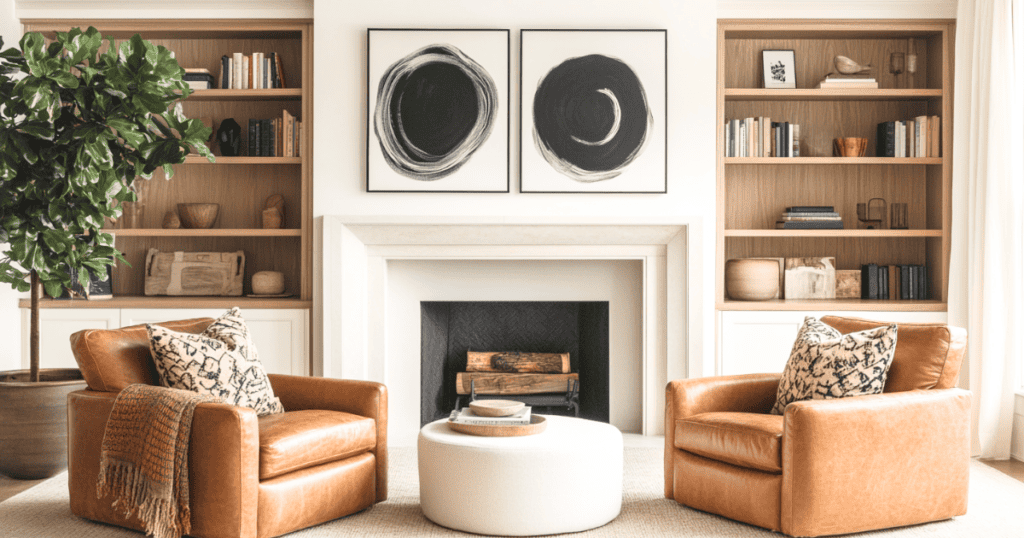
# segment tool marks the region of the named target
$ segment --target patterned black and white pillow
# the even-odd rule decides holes
[[[151,352],[158,372],[161,386],[193,391],[218,397],[227,403],[256,410],[259,416],[285,412],[279,399],[275,396],[244,321],[237,307],[217,318],[202,334],[181,333],[156,325],[147,325]]]
[[[770,413],[782,415],[788,403],[805,400],[820,399],[832,399],[881,393],[884,389],[888,370],[893,360],[897,339],[897,328],[895,324],[843,335],[839,331],[812,317],[806,317],[796,339],[777,391],[777,401]]]

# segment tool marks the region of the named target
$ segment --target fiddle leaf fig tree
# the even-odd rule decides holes
[[[0,38],[0,245],[9,245],[0,255],[0,280],[20,291],[32,291],[32,344],[38,341],[38,302],[41,286],[54,297],[77,281],[88,290],[90,271],[103,275],[115,260],[126,261],[114,247],[112,235],[101,232],[105,217],[115,219],[122,213],[118,202],[137,200],[131,186],[137,175],[148,179],[161,167],[169,179],[173,174],[172,164],[182,163],[192,150],[214,161],[205,143],[212,131],[199,120],[184,117],[180,102],[192,92],[182,79],[184,72],[169,50],[136,36],[117,45],[111,38],[107,49],[101,53],[104,38],[93,28],[57,33],[56,40],[48,44],[42,33],[25,33],[18,48],[4,49]],[[31,379],[38,380],[38,345],[31,346]]]

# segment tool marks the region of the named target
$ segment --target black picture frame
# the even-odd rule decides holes
[[[520,193],[664,194],[668,192],[668,45],[666,29],[522,29],[520,33],[520,153],[519,157]],[[541,141],[552,134],[540,132],[536,118],[546,116],[534,112],[538,96],[549,78],[567,63],[600,55],[604,59],[591,65],[594,77],[593,91],[607,95],[590,103],[613,104],[615,120],[602,139],[585,141],[573,135],[576,147],[566,143],[560,156],[552,143]],[[633,109],[632,116],[647,113],[650,119],[642,141],[628,150],[635,153],[624,163],[612,160],[612,165],[587,168],[573,163],[591,151],[579,145],[595,146],[608,142],[608,136],[618,136],[622,106],[636,106],[634,99],[625,103],[597,82],[599,78],[623,67],[638,80],[645,109]],[[592,52],[580,55],[581,48]],[[600,158],[618,159],[606,154]],[[544,100],[551,102],[546,90]],[[562,140],[571,133],[562,132]],[[573,89],[580,86],[574,81]]]
[[[450,29],[436,28],[367,28],[367,104],[365,120],[366,130],[366,191],[372,193],[410,193],[417,192],[466,193],[509,193],[511,182],[510,158],[511,144],[510,84],[511,74],[511,31],[507,29],[481,28]],[[440,65],[462,71],[454,76],[461,81],[469,80],[477,99],[477,114],[467,137],[438,155],[413,146],[412,137],[392,132],[397,124],[402,130],[412,122],[388,121],[386,117],[395,107],[380,107],[400,84],[403,76],[417,75],[415,70],[427,65]],[[479,126],[486,115],[488,127],[481,141]],[[468,100],[453,98],[448,103],[463,103]],[[470,50],[485,52],[479,56]],[[426,120],[421,125],[435,125]]]
[[[765,89],[797,89],[797,76],[795,60],[795,51],[791,49],[763,49],[762,54],[762,65],[763,85]]]

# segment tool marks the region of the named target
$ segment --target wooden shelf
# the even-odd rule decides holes
[[[815,310],[838,311],[887,311],[910,312],[945,312],[947,308],[947,303],[936,300],[921,301],[901,300],[897,301],[885,300],[841,299],[824,299],[820,300],[780,300],[758,301],[738,301],[726,300],[717,305],[717,310],[728,311],[796,311]]]
[[[942,99],[944,90],[939,89],[793,89],[725,88],[724,93],[725,101],[916,101]]]
[[[186,99],[190,102],[198,101],[297,101],[302,99],[302,90],[298,88],[280,88],[278,89],[248,89],[244,90],[234,89],[220,89],[196,90]]]
[[[302,233],[301,229],[104,229],[103,232],[123,237],[301,237]]]
[[[724,231],[724,237],[767,237],[774,238],[819,237],[832,238],[847,237],[870,238],[893,238],[942,237],[942,230],[881,230],[859,229],[801,230],[757,229],[733,230]]]
[[[41,299],[40,308],[86,309],[119,308],[170,308],[193,309],[211,308],[225,309],[237,306],[244,309],[309,309],[313,302],[301,300],[296,297],[288,298],[215,297],[181,297],[117,296],[106,300],[65,300]],[[19,299],[19,308],[31,308],[30,299]]]
[[[943,158],[903,158],[881,157],[796,157],[792,158],[778,157],[729,157],[724,159],[724,163],[728,165],[943,165]]]
[[[302,157],[255,157],[243,156],[235,157],[215,156],[216,162],[212,163],[204,157],[197,155],[186,155],[185,164],[220,165],[254,164],[277,165],[285,164],[288,165],[300,165],[304,162]]]

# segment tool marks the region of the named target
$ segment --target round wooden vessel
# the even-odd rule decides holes
[[[213,227],[216,221],[219,211],[219,204],[215,203],[179,203],[177,206],[180,220],[182,227],[188,229],[208,229]]]
[[[520,411],[526,405],[522,402],[510,400],[488,399],[490,400],[477,400],[469,403],[470,409],[477,415],[482,416],[495,417],[510,416]]]
[[[725,280],[727,295],[733,300],[760,301],[774,298],[779,290],[779,264],[777,260],[769,259],[734,259],[726,261],[725,272]]]
[[[531,415],[531,424],[527,425],[504,426],[460,424],[450,421],[448,423],[449,428],[457,432],[472,435],[491,437],[510,437],[534,435],[542,432],[546,429],[547,423],[543,416],[535,415]]]

